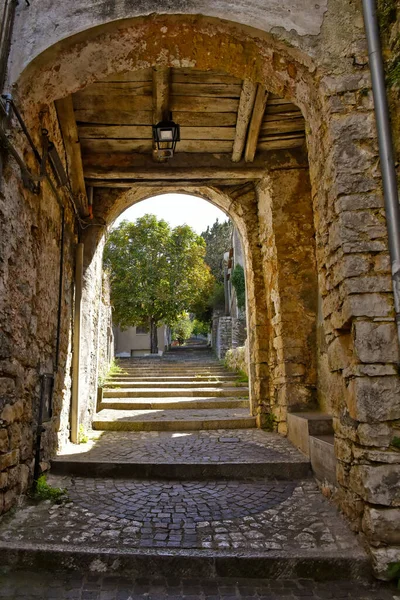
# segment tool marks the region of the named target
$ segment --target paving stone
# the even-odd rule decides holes
[[[337,600],[344,598],[351,600],[396,600],[396,590],[392,586],[375,583],[349,582],[345,581],[329,585],[308,580],[281,580],[277,586],[275,581],[261,580],[217,579],[212,581],[201,579],[187,580],[160,578],[147,580],[104,575],[96,579],[97,590],[93,591],[88,590],[88,576],[64,575],[44,572],[40,574],[25,571],[11,572],[0,576],[0,597],[9,600],[53,599],[58,600],[99,600],[170,599],[185,600],[196,597],[200,600],[301,600],[308,598],[319,600]],[[71,578],[73,578],[73,589],[71,589]]]
[[[179,543],[183,548],[239,549],[244,552],[256,549],[263,551],[273,549],[289,552],[313,550],[360,555],[361,551],[346,523],[329,502],[323,498],[313,480],[295,481],[175,481],[81,478],[64,478],[52,476],[48,479],[52,486],[66,488],[71,501],[62,505],[43,503],[36,505],[25,504],[0,527],[0,539],[4,542],[10,540],[40,544],[55,543],[68,548],[70,544],[80,545],[84,541],[85,547],[97,546],[100,540],[102,547],[165,547]]]
[[[58,457],[56,461],[71,459],[82,462],[98,461],[156,463],[189,463],[193,462],[207,464],[233,462],[240,463],[273,461],[282,462],[304,462],[304,456],[285,438],[277,434],[255,429],[220,430],[185,432],[96,432],[88,443],[77,445],[69,444]]]

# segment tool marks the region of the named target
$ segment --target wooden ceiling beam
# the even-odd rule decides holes
[[[253,162],[255,155],[261,127],[268,97],[268,92],[264,86],[258,83],[257,91],[247,138],[245,153],[245,162]]]
[[[150,154],[143,154],[136,152],[123,152],[119,153],[95,153],[83,154],[84,173],[86,177],[90,171],[95,171],[100,174],[111,173],[115,171],[129,173],[139,171],[149,171],[155,169],[166,171],[173,171],[178,168],[193,168],[193,164],[198,168],[233,170],[249,169],[249,165],[243,160],[239,163],[232,164],[231,155],[227,154],[186,153],[182,152],[177,153],[166,163],[156,166]],[[296,150],[278,150],[271,151],[258,151],[251,167],[268,170],[273,169],[282,169],[303,167],[307,165],[307,156],[304,152]]]
[[[98,179],[103,180],[131,179],[136,181],[141,180],[161,180],[165,181],[170,180],[214,179],[233,179],[237,180],[246,179],[259,179],[265,175],[265,169],[249,167],[245,168],[234,168],[228,169],[224,168],[192,167],[171,168],[167,169],[163,168],[142,169],[116,168],[108,171],[103,169],[97,169],[92,167],[85,170],[85,176],[86,180],[94,180]]]
[[[153,68],[153,125],[156,125],[158,122],[169,119],[170,113],[170,68],[168,67],[161,66]],[[166,162],[167,158],[159,156],[156,145],[153,141],[153,160],[157,162]]]
[[[159,180],[155,179],[147,180],[134,180],[130,179],[126,180],[120,179],[122,180],[88,180],[88,185],[95,187],[122,188],[143,187],[172,187],[176,188],[181,186],[197,188],[207,186],[235,186],[239,183],[237,179],[220,179],[217,177],[214,179],[207,179],[209,180],[199,179],[195,180],[191,179],[167,180]],[[249,181],[247,180],[240,180],[240,185]]]
[[[232,154],[232,162],[238,162],[241,160],[246,141],[247,132],[252,114],[258,85],[246,79],[243,82],[240,98],[236,126],[236,131]]]
[[[55,105],[65,148],[67,167],[67,171],[70,181],[72,192],[81,215],[88,216],[88,202],[83,171],[81,150],[77,126],[74,113],[72,97],[71,95],[55,101]]]

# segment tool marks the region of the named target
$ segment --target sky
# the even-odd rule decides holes
[[[199,234],[206,230],[208,225],[212,225],[217,219],[221,222],[228,220],[228,216],[222,211],[207,201],[195,196],[173,193],[169,193],[142,201],[129,208],[121,214],[115,222],[114,227],[118,225],[123,220],[133,221],[145,214],[153,214],[159,219],[163,219],[169,223],[172,227],[179,225],[186,224],[190,226]]]

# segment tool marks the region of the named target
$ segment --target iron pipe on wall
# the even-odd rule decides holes
[[[400,341],[400,211],[398,194],[397,179],[393,154],[393,148],[385,81],[383,61],[377,14],[376,0],[362,0],[365,26],[367,40],[375,110],[375,115],[377,128],[385,207],[392,275],[392,279],[398,336]]]

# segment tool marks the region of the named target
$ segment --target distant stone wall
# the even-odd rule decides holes
[[[232,326],[231,347],[236,348],[244,345],[247,336],[246,327],[246,322],[245,318],[240,318],[232,317]]]
[[[225,356],[227,351],[231,348],[232,342],[232,317],[225,316],[223,317],[219,317],[218,322],[215,351],[218,358],[222,360]]]
[[[247,353],[248,351],[246,346],[239,346],[241,347],[232,348],[227,351],[225,358],[225,363],[227,367],[231,370],[236,371],[242,371],[248,375],[249,370],[248,367],[248,357]]]

